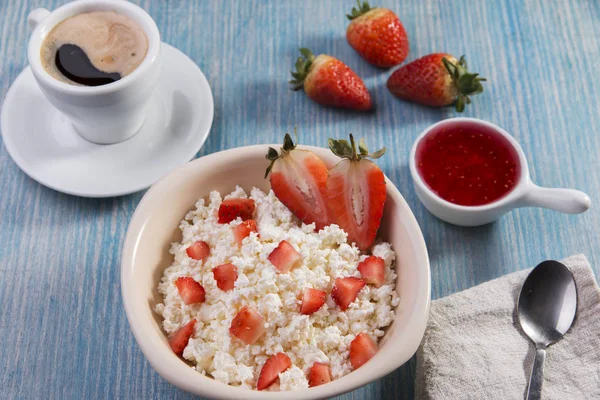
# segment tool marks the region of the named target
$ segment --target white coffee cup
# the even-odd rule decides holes
[[[128,139],[140,129],[144,122],[146,105],[151,97],[160,72],[160,51],[161,43],[159,31],[153,19],[140,7],[123,0],[79,0],[64,5],[52,12],[42,8],[33,10],[28,17],[29,25],[34,28],[28,46],[28,57],[30,66],[37,82],[47,99],[61,112],[69,118],[76,130],[84,138],[97,144],[112,144]],[[146,34],[148,39],[148,49],[146,57],[134,71],[115,82],[100,86],[77,86],[62,82],[53,77],[44,69],[40,56],[40,50],[45,38],[56,25],[68,18],[84,12],[93,11],[114,11],[129,18],[138,24]]]

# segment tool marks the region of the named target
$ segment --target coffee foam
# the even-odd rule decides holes
[[[86,54],[94,66],[99,70],[109,73],[117,72],[123,77],[135,70],[146,56],[148,48],[148,40],[144,31],[130,18],[112,11],[98,11],[78,14],[59,23],[48,35],[43,42],[40,53],[41,60],[44,67],[52,76],[61,81],[77,85],[62,75],[56,66],[54,60],[57,50],[64,44],[71,44],[79,46]]]

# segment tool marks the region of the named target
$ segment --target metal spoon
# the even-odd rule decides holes
[[[550,260],[541,263],[533,269],[526,279],[521,290],[518,301],[518,319],[523,330],[536,346],[536,354],[528,386],[526,400],[540,400],[543,380],[543,366],[546,354],[546,348],[561,339],[571,326],[575,316],[577,305],[577,292],[573,275],[562,263]]]

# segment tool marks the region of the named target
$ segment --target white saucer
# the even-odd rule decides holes
[[[50,188],[70,194],[88,197],[106,197],[124,195],[147,188],[168,172],[193,158],[206,140],[212,124],[214,110],[212,92],[204,75],[197,65],[183,53],[170,45],[162,43],[162,71],[153,97],[149,102],[146,120],[139,132],[126,141],[111,145],[100,145],[89,142],[79,136],[66,118],[47,101],[39,88],[29,66],[20,74],[10,88],[3,103],[0,118],[4,144],[15,163],[31,178]]]

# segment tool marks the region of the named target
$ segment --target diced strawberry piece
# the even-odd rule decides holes
[[[279,245],[269,254],[268,259],[280,272],[285,273],[302,260],[302,257],[289,242],[284,240],[279,243]]]
[[[234,238],[237,244],[241,246],[243,239],[249,236],[251,232],[258,232],[257,227],[256,221],[252,220],[244,221],[233,229]]]
[[[232,321],[230,329],[230,333],[249,345],[254,343],[265,333],[264,318],[257,311],[250,307],[244,305],[240,310],[236,316]]]
[[[196,321],[196,319],[192,319],[185,325],[179,329],[173,334],[169,337],[168,341],[171,348],[176,355],[181,356],[193,332]]]
[[[356,370],[368,361],[374,356],[378,349],[377,345],[370,336],[365,333],[361,333],[357,335],[350,345],[350,350],[349,355],[350,361],[354,369]]]
[[[346,277],[344,278],[337,278],[334,283],[334,286],[332,290],[332,296],[337,305],[339,306],[342,311],[346,310],[350,304],[355,300],[360,290],[365,286],[365,282],[361,279],[354,277]]]
[[[320,385],[331,382],[331,377],[329,365],[323,363],[315,362],[309,371],[308,375],[309,387],[319,386]]]
[[[251,199],[235,198],[233,199],[224,200],[221,204],[218,211],[218,223],[224,224],[232,221],[239,217],[244,221],[252,218],[255,208],[255,202]]]
[[[326,182],[327,184],[328,170],[327,165],[316,155],[310,151],[297,149],[289,134],[286,134],[280,154],[274,149],[270,147],[267,156],[271,163],[267,169],[266,176],[270,175],[271,188],[277,197],[298,219],[307,224],[315,223],[317,231],[333,222],[330,217],[326,201],[327,197]]]
[[[379,257],[375,256],[370,256],[359,264],[357,268],[361,274],[365,282],[375,285],[377,287],[381,287],[385,279],[385,263],[383,259]]]
[[[180,296],[185,304],[187,305],[199,303],[203,303],[205,300],[205,291],[203,287],[196,281],[190,277],[180,277],[174,282],[177,288]]]
[[[277,353],[269,358],[265,363],[261,369],[257,383],[257,390],[263,390],[267,388],[276,381],[279,377],[280,373],[284,372],[292,366],[291,360],[286,354],[282,353]]]
[[[186,254],[191,258],[197,260],[203,260],[209,256],[210,250],[209,246],[206,242],[202,241],[197,241],[186,249]]]
[[[348,243],[354,242],[359,249],[366,250],[373,244],[382,218],[387,194],[384,174],[376,164],[366,158],[380,158],[386,149],[370,154],[363,141],[358,153],[355,148],[354,137],[350,135],[351,146],[344,140],[330,140],[330,148],[337,155],[344,158],[330,170],[327,186],[328,206],[335,223],[348,233]]]
[[[303,293],[301,308],[301,314],[309,315],[319,310],[323,305],[326,301],[326,292],[324,291],[311,288],[306,288]]]
[[[231,263],[226,263],[213,268],[213,274],[219,288],[224,291],[228,291],[234,289],[235,282],[238,276],[237,272],[237,268]]]

